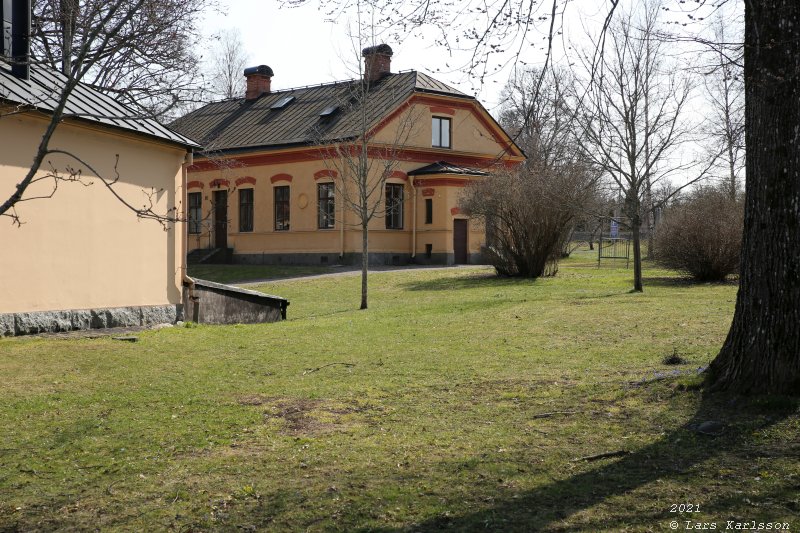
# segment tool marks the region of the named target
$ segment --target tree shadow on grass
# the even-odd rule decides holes
[[[712,502],[701,516],[671,514],[669,504],[691,503],[703,498],[703,494],[686,493],[684,501],[664,501],[663,509],[635,506],[629,509],[613,506],[613,499],[657,481],[671,481],[684,486],[689,479],[703,474],[702,463],[721,454],[742,452],[750,447],[757,448],[753,441],[753,433],[767,428],[795,413],[796,403],[766,405],[758,400],[740,400],[734,405],[731,397],[705,397],[691,419],[656,442],[621,458],[602,459],[602,465],[565,479],[556,480],[544,486],[512,496],[500,494],[489,507],[454,516],[436,516],[408,528],[370,528],[357,531],[398,532],[402,531],[429,532],[446,530],[459,531],[613,531],[633,528],[637,530],[668,531],[671,520],[678,520],[682,528],[686,519],[725,522],[731,512],[741,509],[744,497]],[[579,516],[577,524],[563,522],[578,513],[603,503],[612,505],[611,511],[593,514],[585,520]],[[719,435],[698,434],[698,427],[708,421],[723,421],[725,430]],[[745,480],[742,476],[729,482],[744,486]],[[750,516],[740,516],[742,520],[755,518],[756,511]],[[796,452],[784,449],[785,456]]]
[[[474,275],[448,278],[439,278],[428,280],[405,283],[400,286],[407,291],[434,291],[491,288],[504,288],[508,287],[512,288],[529,287],[534,286],[538,280],[533,278],[513,277],[505,277],[492,273],[483,273]]]
[[[643,284],[646,290],[647,286],[654,287],[695,287],[718,286],[738,286],[738,278],[729,278],[723,281],[713,282],[705,282],[697,281],[690,277],[662,277],[656,276],[654,277],[643,277]]]

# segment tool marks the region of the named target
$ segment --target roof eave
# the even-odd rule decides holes
[[[100,128],[107,128],[115,131],[124,132],[139,137],[143,137],[157,142],[179,146],[188,150],[203,149],[200,144],[185,135],[176,132],[166,126],[162,126],[177,135],[186,138],[188,142],[179,141],[175,139],[171,139],[164,137],[111,124],[108,124],[96,121],[81,116],[68,114],[64,118],[68,120],[73,120],[80,123]],[[33,112],[39,113],[46,116],[52,116],[53,112],[50,110],[26,103],[0,97],[0,103],[6,103],[18,107],[20,113]]]

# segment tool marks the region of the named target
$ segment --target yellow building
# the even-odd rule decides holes
[[[58,152],[48,154],[35,182],[25,192],[22,201],[6,214],[19,218],[0,217],[0,336],[118,326],[135,326],[178,321],[182,310],[182,287],[186,249],[183,224],[166,230],[156,221],[139,219],[121,200],[139,208],[152,201],[153,212],[173,215],[181,210],[188,155],[196,143],[164,127],[153,120],[132,117],[132,112],[112,99],[80,84],[72,93],[65,108],[64,120],[58,125],[49,146]],[[13,70],[0,60],[0,205],[11,197],[30,168],[66,78],[57,73],[36,67]],[[70,176],[70,169],[80,172],[80,182],[54,181],[48,173]],[[108,188],[100,178],[115,182]]]
[[[272,69],[264,65],[246,70],[247,96],[210,104],[176,121],[172,127],[203,144],[206,150],[189,169],[188,197],[189,221],[188,247],[198,259],[223,249],[234,262],[274,264],[354,263],[361,255],[361,222],[352,205],[356,183],[348,169],[355,162],[346,160],[363,149],[371,169],[371,200],[378,209],[369,224],[370,261],[375,264],[436,263],[446,264],[479,262],[486,231],[458,211],[459,198],[466,184],[497,165],[513,166],[525,158],[519,149],[477,100],[418,71],[391,73],[391,47],[381,45],[364,49],[364,79],[271,92]]]

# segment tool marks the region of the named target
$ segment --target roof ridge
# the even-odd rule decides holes
[[[311,84],[276,90],[273,90],[268,93],[262,94],[259,98],[265,96],[269,96],[294,92],[300,90],[332,87],[338,85],[344,85],[359,81],[356,77],[351,79],[337,80],[315,84]],[[234,102],[245,100],[245,95],[232,98],[225,98],[223,99],[210,101],[206,105]],[[408,74],[413,73],[415,74],[419,72],[414,69],[409,69],[390,73],[392,75]]]
[[[303,85],[271,91],[269,93],[265,93],[260,97],[289,93],[300,90],[332,87],[338,85],[351,84],[360,80],[356,78],[345,79],[319,83]],[[415,79],[415,86],[420,74],[442,85],[457,95],[462,95],[470,98],[474,97],[458,89],[447,83],[443,82],[436,78],[431,74],[415,69],[407,69],[389,73],[391,76],[407,74],[413,74]],[[245,99],[244,95],[232,98],[225,98],[208,102],[206,105],[217,104],[231,102],[237,102]]]

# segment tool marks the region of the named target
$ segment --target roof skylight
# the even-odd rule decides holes
[[[289,95],[283,97],[271,106],[270,109],[275,110],[283,109],[291,103],[297,98],[293,95]]]
[[[319,116],[322,118],[328,118],[332,116],[336,113],[338,112],[340,106],[338,105],[333,105],[326,108],[321,112]]]

